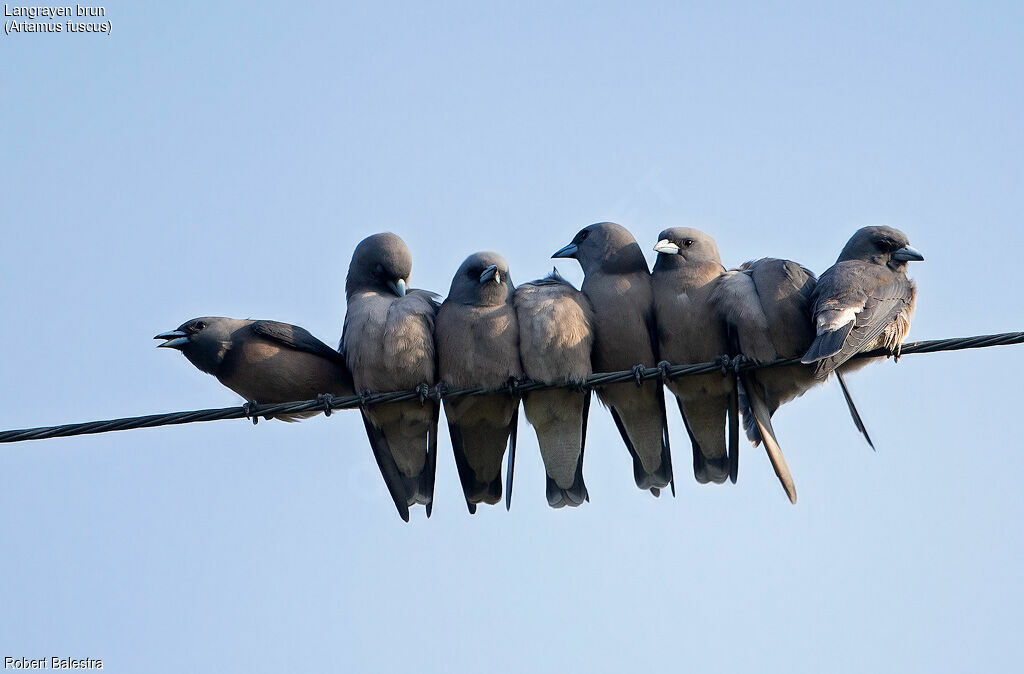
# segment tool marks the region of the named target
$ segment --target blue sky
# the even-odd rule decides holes
[[[400,232],[414,253],[413,284],[443,292],[464,256],[485,248],[504,254],[518,283],[550,271],[549,255],[589,222],[615,219],[631,229],[648,252],[665,226],[693,225],[715,236],[727,266],[765,255],[788,257],[823,272],[855,229],[868,223],[898,226],[928,260],[911,268],[921,290],[911,340],[1024,329],[1024,309],[1015,282],[1023,236],[1024,10],[1019,3],[857,3],[630,3],[321,3],[286,11],[280,4],[106,3],[113,34],[0,36],[0,104],[3,253],[0,286],[0,429],[240,403],[235,395],[173,353],[155,350],[151,336],[198,315],[270,318],[297,323],[335,344],[344,318],[344,277],[354,244],[376,230]],[[10,445],[0,447],[0,657],[94,657],[114,672],[441,671],[614,671],[629,667],[764,671],[1006,671],[1018,663],[1023,458],[1016,430],[1024,349],[1008,348],[915,357],[866,369],[849,381],[879,449],[874,455],[857,436],[834,383],[780,410],[776,427],[799,489],[799,504],[788,505],[761,449],[744,451],[738,486],[699,487],[678,458],[678,498],[653,499],[633,487],[629,460],[606,411],[593,407],[585,471],[592,502],[577,510],[549,510],[533,431],[523,422],[513,509],[466,514],[447,437],[442,438],[434,517],[403,524],[394,512],[353,413],[298,424],[225,422]],[[681,421],[670,415],[677,457],[689,454]],[[577,283],[582,273],[572,260],[558,268]]]

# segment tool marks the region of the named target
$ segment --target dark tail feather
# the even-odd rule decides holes
[[[811,364],[815,362],[835,355],[843,349],[845,342],[855,324],[852,320],[849,324],[838,329],[818,334],[806,353],[801,359],[802,364]]]
[[[472,489],[475,478],[465,456],[461,430],[457,425],[449,423],[449,428],[457,470],[463,490],[468,510],[470,514],[475,514],[476,510],[476,505],[472,502],[468,496]]]
[[[421,493],[428,499],[425,505],[427,518],[431,517],[436,470],[438,428],[440,408],[440,402],[435,402],[430,425],[426,461],[423,473],[421,477]]]
[[[618,430],[633,460],[634,480],[638,488],[649,490],[657,498],[660,494],[660,488],[655,485],[655,476],[662,480],[662,484],[668,480],[661,478],[665,467],[664,460],[658,472],[653,475],[648,474],[630,439],[623,423],[614,407],[608,407]],[[671,470],[669,466],[669,475]]]
[[[408,493],[405,483],[405,476],[401,473],[396,464],[383,432],[372,424],[365,412],[362,412],[363,421],[371,447],[379,469],[400,516],[405,522],[409,521]]]
[[[764,446],[775,472],[791,503],[796,503],[797,496],[794,482],[774,433],[770,420],[771,416],[759,390],[753,387],[752,379],[741,375],[744,386],[746,388],[752,414],[758,427]]]
[[[876,450],[866,428],[853,400],[841,373],[837,369],[836,375],[854,423],[856,427],[861,433],[873,451],[877,451]]]
[[[739,462],[739,376],[734,374],[733,388],[729,396],[728,418],[729,446],[728,450],[729,460],[729,478],[734,485],[737,481]]]
[[[518,404],[512,416],[510,430],[506,482],[506,499],[505,497],[506,510],[509,511],[511,506],[511,501],[514,471],[518,423],[519,409]]]

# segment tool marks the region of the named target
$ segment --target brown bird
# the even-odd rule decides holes
[[[157,347],[177,349],[198,369],[214,376],[224,385],[251,402],[270,404],[316,399],[320,394],[343,396],[353,395],[352,378],[341,354],[316,338],[301,327],[270,320],[242,320],[220,317],[201,317],[187,321],[174,330],[156,335],[155,339],[166,340]],[[284,421],[294,421],[318,414],[319,410],[275,417]]]
[[[514,302],[519,328],[519,350],[524,371],[528,378],[547,383],[581,383],[592,373],[591,354],[593,343],[593,312],[586,297],[556,272],[545,278],[521,285],[514,292]],[[591,391],[565,388],[528,392],[524,397],[523,403],[527,418],[535,430],[546,474],[546,497],[550,507],[577,506],[590,499],[583,477],[583,459]]]
[[[595,340],[592,359],[594,369],[601,372],[629,370],[638,365],[653,367],[659,362],[650,272],[642,252],[633,236],[623,226],[605,221],[581,229],[569,244],[557,251],[552,258],[576,258],[586,274],[581,289],[593,307]],[[621,436],[633,459],[634,478],[637,486],[659,496],[660,489],[673,484],[670,450],[665,413],[663,387],[656,380],[647,380],[639,387],[632,383],[619,383],[602,386],[596,389],[598,397],[609,409]]]
[[[392,232],[368,236],[355,248],[346,281],[347,310],[341,348],[353,376],[356,390],[380,392],[409,389],[436,383],[435,347],[433,331],[436,311],[436,295],[422,290],[407,290],[412,264],[411,255],[404,241]],[[432,510],[439,406],[435,400],[425,399],[423,403],[412,401],[374,405],[363,410],[364,425],[378,466],[401,517],[408,522],[410,505],[424,504],[428,518]]]
[[[662,231],[654,248],[658,255],[652,274],[653,293],[660,356],[675,364],[688,364],[712,361],[731,351],[725,325],[711,299],[717,282],[725,271],[714,239],[702,231],[676,226]],[[736,395],[734,377],[713,374],[679,377],[668,381],[667,386],[674,395],[692,444],[694,477],[700,483],[724,483],[730,476],[730,460],[725,431],[730,402]],[[733,417],[738,429],[738,418],[734,406]]]
[[[519,332],[512,301],[514,289],[506,261],[498,253],[482,252],[468,256],[454,276],[448,296],[439,308],[436,321],[439,379],[448,386],[457,388],[478,386],[497,388],[522,375],[519,353]],[[477,396],[445,397],[444,405],[457,467],[469,511],[474,514],[478,503],[496,504],[502,499],[501,468],[507,444],[509,448],[506,496],[506,509],[510,506],[519,401],[518,395],[496,393]]]

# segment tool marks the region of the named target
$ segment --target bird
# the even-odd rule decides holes
[[[712,302],[728,327],[732,351],[756,363],[766,363],[782,358],[794,358],[802,355],[814,337],[810,317],[810,298],[816,283],[814,274],[802,265],[787,259],[761,258],[724,273],[712,294]],[[797,502],[795,484],[772,426],[771,417],[782,404],[793,399],[819,383],[812,368],[800,365],[742,371],[739,375],[740,385],[739,406],[742,410],[747,437],[756,448],[762,441],[778,478],[791,502]]]
[[[420,388],[424,393],[420,400],[372,405],[361,410],[368,439],[386,485],[402,520],[409,521],[409,506],[424,504],[428,518],[432,511],[436,462],[439,403],[427,395],[428,387],[436,383],[436,358],[434,326],[439,297],[429,291],[408,289],[412,265],[411,253],[403,240],[395,233],[386,232],[368,236],[354,250],[346,281],[347,310],[340,348],[351,371],[356,391],[362,393]]]
[[[451,283],[450,291],[437,312],[436,329],[439,379],[446,388],[478,387],[497,388],[522,378],[519,350],[519,331],[512,302],[514,287],[505,259],[495,252],[479,252],[468,256],[460,266]],[[511,388],[507,394],[503,392],[474,396],[445,396],[444,406],[457,468],[468,510],[472,515],[480,503],[493,504],[500,502],[502,493],[501,470],[507,444],[510,450],[507,475],[506,508],[510,508],[519,397]]]
[[[546,498],[550,507],[578,506],[590,499],[583,477],[583,459],[591,395],[589,390],[579,387],[592,372],[591,353],[593,346],[593,311],[586,297],[556,271],[544,278],[520,285],[515,291],[513,299],[519,331],[519,351],[524,373],[529,379],[549,384],[576,384],[574,388],[558,388],[528,392],[522,397],[526,418],[535,429],[546,474]]]
[[[161,333],[153,338],[164,340],[158,347],[178,350],[199,370],[216,377],[223,385],[239,394],[250,403],[273,404],[316,399],[319,395],[346,396],[354,395],[352,377],[341,354],[299,326],[270,320],[248,320],[209,316],[190,319],[174,330]],[[318,414],[321,410],[306,412],[270,415],[266,417],[292,422]]]
[[[906,276],[909,261],[924,261],[923,255],[908,244],[910,239],[902,232],[892,227],[870,226],[859,229],[849,240],[841,252],[835,264],[822,274],[812,295],[812,318],[816,336],[800,361],[805,364],[814,364],[817,377],[823,378],[840,367],[845,372],[864,367],[865,361],[849,361],[860,352],[882,349],[898,360],[902,342],[909,330],[916,299],[916,284]]]
[[[714,238],[699,230],[682,226],[663,230],[654,249],[658,254],[651,276],[660,356],[674,364],[689,364],[713,361],[731,352],[725,324],[711,299],[717,283],[725,272]],[[729,411],[738,430],[737,402],[730,404],[737,395],[734,377],[716,373],[675,378],[668,381],[667,386],[674,395],[692,444],[694,477],[700,483],[724,483],[730,476],[730,450],[726,442],[726,422]]]
[[[601,222],[582,228],[569,243],[554,253],[552,258],[575,258],[584,270],[584,280],[581,289],[590,302],[594,312],[594,343],[592,363],[595,370],[603,372],[653,367],[658,363],[657,342],[650,272],[642,251],[631,233],[617,223]],[[674,484],[662,386],[658,381],[648,380],[637,386],[631,383],[617,383],[600,386],[596,390],[599,400],[608,407],[621,436],[633,459],[634,479],[637,486],[658,496],[662,488]]]

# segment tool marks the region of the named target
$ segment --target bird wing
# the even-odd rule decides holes
[[[814,292],[814,316],[818,334],[801,361],[806,364],[817,362],[819,375],[831,372],[859,352],[871,347],[875,341],[912,303],[914,296],[914,285],[905,275],[894,273],[884,267],[855,260],[838,263],[823,274]]]
[[[251,328],[255,334],[289,348],[323,357],[337,364],[344,366],[344,359],[340,353],[315,337],[306,330],[298,326],[270,320],[259,320],[252,323]]]

